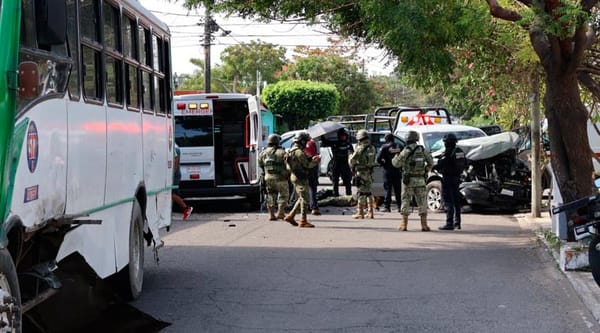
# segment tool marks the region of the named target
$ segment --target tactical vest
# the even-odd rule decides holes
[[[308,158],[303,151],[303,150],[296,146],[293,146],[291,150],[288,152],[287,156],[286,161],[288,168],[298,180],[304,181],[304,180],[308,179],[308,170],[304,169],[302,163],[297,159],[302,158]]]
[[[376,151],[375,147],[373,145],[369,145],[363,148],[361,152],[357,159],[357,162],[356,169],[360,171],[369,171],[373,168],[374,164],[375,157]]]
[[[421,176],[425,174],[426,168],[426,160],[423,146],[416,146],[409,154],[407,158],[404,170],[406,172],[410,175],[417,175]]]
[[[277,149],[273,148],[268,148],[265,152],[264,165],[265,172],[273,174],[280,174],[285,168],[284,162],[282,158],[277,154]]]

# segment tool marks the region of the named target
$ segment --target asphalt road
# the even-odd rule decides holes
[[[397,232],[400,213],[376,213],[375,220],[352,220],[350,208],[322,207],[323,216],[308,219],[317,226],[313,229],[295,228],[284,222],[269,222],[265,213],[248,213],[238,201],[221,203],[197,203],[194,213],[188,221],[180,221],[181,214],[175,214],[172,230],[164,236],[165,246],[160,252],[160,266],[153,265],[151,254],[147,253],[144,293],[132,306],[168,324],[161,332],[600,332],[599,326],[554,262],[538,243],[530,230],[522,229],[513,216],[464,214],[463,230],[451,232],[438,231],[445,218],[439,214],[429,214],[431,233],[421,233],[417,214],[411,215],[408,232]]]

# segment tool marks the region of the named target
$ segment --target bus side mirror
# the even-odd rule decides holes
[[[39,76],[38,65],[34,62],[30,61],[26,61],[19,64],[18,74],[18,78],[19,86],[18,91],[19,97],[23,99],[28,100],[32,99],[38,96],[38,92]]]
[[[47,46],[64,44],[66,40],[66,29],[67,25],[66,4],[66,0],[40,0],[35,2],[36,22],[37,39],[39,44]]]

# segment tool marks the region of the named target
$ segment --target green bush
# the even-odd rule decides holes
[[[288,125],[290,129],[299,129],[306,128],[311,120],[321,119],[336,113],[339,107],[340,99],[340,95],[335,86],[331,84],[316,82],[295,80],[293,81],[280,81],[275,84],[269,85],[262,91],[261,98],[270,110],[275,113],[280,114]]]

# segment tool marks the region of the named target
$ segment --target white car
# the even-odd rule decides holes
[[[484,131],[476,127],[454,124],[439,124],[437,125],[429,125],[405,126],[396,129],[395,134],[401,138],[405,139],[409,131],[414,131],[418,133],[419,137],[418,143],[422,145],[432,153],[444,148],[443,139],[445,135],[452,133],[460,140],[487,136]],[[438,212],[444,212],[444,207],[441,192],[441,175],[436,172],[430,172],[427,178],[427,203],[429,211]]]

